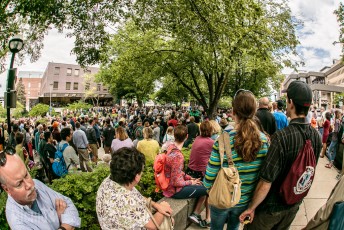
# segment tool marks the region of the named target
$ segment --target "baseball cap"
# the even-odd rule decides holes
[[[306,83],[302,81],[297,80],[292,82],[291,82],[287,89],[282,92],[287,92],[287,97],[293,101],[293,103],[297,104],[301,106],[308,107],[311,105],[312,101],[312,92],[310,87]]]

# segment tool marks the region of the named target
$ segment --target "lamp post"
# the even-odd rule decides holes
[[[50,96],[49,109],[49,115],[51,115],[52,108],[51,105],[51,89],[52,91],[53,84],[51,84],[53,83],[49,84],[50,88]]]
[[[15,57],[15,54],[19,52],[23,48],[24,44],[23,40],[20,38],[16,37],[9,40],[9,50],[11,51],[12,55],[10,63],[10,67],[8,71],[7,85],[6,98],[7,119],[8,128],[8,132],[10,135],[11,131],[11,123],[10,118],[11,118],[10,114],[11,104],[11,99],[14,99],[15,95],[14,86],[16,75],[15,71],[13,68],[14,61]]]

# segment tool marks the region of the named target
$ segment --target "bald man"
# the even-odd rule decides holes
[[[266,97],[264,97],[259,100],[259,108],[256,113],[256,115],[259,119],[265,132],[266,132],[271,136],[274,134],[277,129],[275,118],[272,113],[268,110],[269,103],[269,99]]]
[[[39,181],[31,178],[23,162],[17,154],[11,155],[0,152],[0,180],[1,186],[8,195],[6,206],[6,215],[7,221],[12,230],[24,230],[28,229],[33,230],[71,230],[81,225],[81,220],[79,217],[78,211],[70,199],[54,191]]]

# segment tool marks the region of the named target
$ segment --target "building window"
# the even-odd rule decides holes
[[[73,86],[73,90],[78,90],[78,83],[76,82],[74,82]]]
[[[53,88],[54,90],[58,89],[58,82],[55,81],[53,84]]]
[[[97,91],[100,91],[101,89],[101,84],[97,84]]]
[[[30,91],[28,91],[28,96],[30,96]]]
[[[54,71],[54,75],[59,75],[60,73],[60,67],[55,67]]]
[[[67,76],[71,76],[72,74],[72,68],[67,68]]]
[[[31,87],[31,83],[29,81],[28,86],[29,89]]]
[[[66,90],[70,90],[71,88],[71,82],[66,82]]]
[[[90,88],[90,83],[86,83],[85,86],[85,90],[89,90]]]
[[[103,87],[103,91],[107,92],[107,88]]]
[[[74,72],[74,76],[79,76],[79,69],[75,69]]]

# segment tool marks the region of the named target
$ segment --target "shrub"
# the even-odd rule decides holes
[[[5,214],[5,209],[7,198],[7,193],[6,193],[3,191],[0,195],[0,222],[1,230],[8,230],[10,229],[7,223],[6,217]]]
[[[82,220],[80,229],[96,230],[100,229],[100,227],[97,219],[96,208],[96,197],[97,191],[99,187],[102,182],[110,173],[109,167],[104,165],[100,165],[91,173],[80,173],[67,175],[66,177],[56,180],[54,180],[51,186],[52,189],[70,198],[73,202],[79,212],[79,215]]]
[[[80,218],[82,219],[82,224],[80,229],[95,230],[99,230],[100,226],[97,219],[96,208],[96,195],[99,187],[102,182],[110,173],[109,167],[105,165],[98,165],[92,173],[82,173],[70,174],[63,178],[54,180],[50,187],[54,190],[70,198],[78,210]],[[136,187],[141,194],[146,197],[150,197],[155,201],[160,200],[163,196],[161,191],[157,193],[155,191],[156,186],[155,185],[153,165],[153,162],[147,162],[144,172],[139,183]],[[7,230],[9,229],[4,212],[7,198],[7,194],[4,192],[0,194],[0,222],[1,230]],[[187,166],[190,154],[190,149],[183,148],[182,152],[185,159],[185,165]],[[30,173],[33,179],[37,173],[37,170],[31,170]]]

